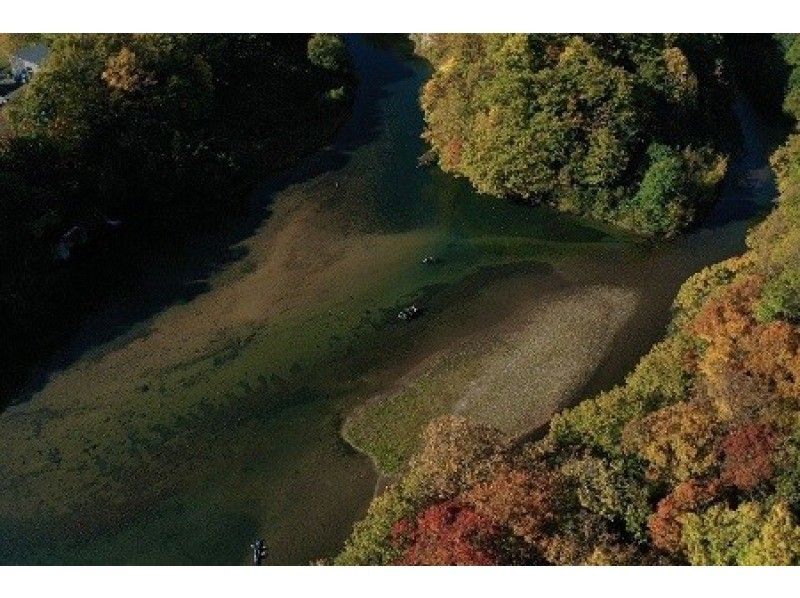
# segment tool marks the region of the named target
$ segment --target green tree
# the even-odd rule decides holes
[[[650,162],[640,184],[638,191],[628,200],[622,203],[621,210],[623,219],[629,219],[636,229],[649,234],[668,235],[675,233],[692,219],[687,169],[681,155],[673,149],[663,144],[652,143],[647,151]]]
[[[644,481],[642,468],[634,461],[621,459],[609,461],[593,457],[583,457],[578,459],[570,459],[562,466],[561,471],[574,485],[577,498],[581,507],[612,522],[620,523],[631,537],[637,540],[645,540],[647,520],[650,511],[648,486]]]
[[[730,509],[723,505],[715,505],[700,514],[691,513],[685,516],[682,537],[689,562],[694,565],[737,565],[743,560],[748,548],[758,535],[762,524],[762,507],[757,503],[747,501],[734,510]]]
[[[690,563],[696,565],[797,565],[800,561],[800,528],[785,503],[778,502],[768,509],[756,502],[745,502],[734,510],[721,505],[715,505],[700,514],[688,514],[685,519],[683,538]]]
[[[777,566],[795,566],[800,564],[800,527],[797,526],[795,518],[785,503],[779,502],[772,507],[759,534],[748,547],[742,559],[740,564],[745,565],[762,566],[766,565]]]
[[[762,295],[755,309],[756,318],[761,322],[769,322],[773,320],[780,319],[796,323],[800,321],[800,269],[794,266],[786,269],[767,282],[762,291]]]

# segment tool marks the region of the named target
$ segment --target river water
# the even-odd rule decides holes
[[[590,369],[560,401],[560,406],[618,382],[663,331],[678,284],[703,266],[742,251],[748,223],[768,206],[775,193],[766,163],[770,141],[746,102],[736,103],[743,130],[743,152],[733,160],[720,202],[703,226],[673,242],[652,248],[606,227],[558,214],[477,195],[466,183],[435,170],[416,167],[423,150],[418,92],[427,75],[427,66],[368,40],[353,38],[351,48],[361,81],[351,116],[332,146],[254,192],[251,215],[225,233],[204,233],[175,255],[153,255],[135,285],[90,319],[70,346],[42,367],[41,375],[0,416],[0,563],[59,563],[234,564],[246,562],[248,545],[255,537],[266,537],[272,563],[303,563],[335,553],[374,495],[376,476],[369,459],[350,448],[340,437],[341,424],[354,408],[412,378],[429,356],[446,353],[466,339],[492,339],[513,326],[518,313],[546,303],[551,294],[602,285],[625,290],[632,297],[618,326],[608,328]],[[426,316],[405,326],[394,313],[413,301],[426,306]],[[558,331],[579,344],[583,329]],[[420,261],[431,253],[439,259],[433,266]]]

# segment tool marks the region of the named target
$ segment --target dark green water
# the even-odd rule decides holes
[[[422,121],[417,98],[427,67],[356,38],[351,46],[362,81],[351,117],[334,145],[285,176],[270,182],[254,197],[254,218],[237,235],[202,239],[202,249],[249,247],[206,272],[197,295],[158,302],[160,308],[133,320],[117,315],[169,289],[197,283],[197,271],[179,257],[156,264],[141,288],[87,327],[82,339],[29,396],[0,415],[0,563],[72,563],[233,564],[246,562],[248,544],[256,537],[266,537],[272,563],[301,563],[335,553],[371,498],[376,478],[367,459],[355,453],[340,439],[339,428],[350,409],[390,385],[420,356],[446,347],[465,333],[513,316],[514,304],[569,280],[626,285],[640,290],[645,298],[586,391],[614,384],[662,332],[677,285],[696,269],[742,250],[747,223],[775,194],[764,168],[767,148],[758,137],[758,123],[744,104],[740,105],[746,150],[733,164],[722,202],[705,226],[674,243],[649,250],[605,228],[547,211],[478,196],[464,183],[433,169],[417,169]],[[193,358],[146,367],[133,360],[105,371],[107,361],[160,333],[168,340],[173,316],[209,303],[244,276],[244,288],[267,296],[283,279],[280,271],[261,286],[245,282],[247,273],[257,271],[285,222],[299,226],[286,268],[288,275],[327,276],[324,291],[286,303],[249,329],[222,329]],[[342,257],[302,246],[323,228],[346,240],[345,255],[359,258],[353,267],[342,267]],[[427,316],[404,327],[393,318],[397,309],[413,300],[427,305]],[[531,291],[502,301],[497,296],[509,279],[529,281]],[[310,203],[316,210],[298,225],[292,214]],[[109,343],[92,342],[94,328],[116,339]],[[420,263],[428,253],[441,259],[431,267]],[[219,309],[233,311],[240,303],[232,302]]]

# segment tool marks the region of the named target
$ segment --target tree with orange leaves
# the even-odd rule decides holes
[[[559,480],[557,474],[544,470],[533,472],[505,467],[488,482],[476,486],[464,496],[464,500],[475,508],[478,513],[506,526],[516,535],[530,545],[540,542],[555,522],[559,498]]]
[[[733,283],[722,293],[709,300],[694,322],[693,331],[707,346],[698,364],[710,396],[724,418],[731,419],[751,416],[760,406],[743,402],[730,383],[732,377],[741,376],[749,388],[749,394],[773,394],[776,398],[795,399],[800,393],[800,330],[788,322],[780,320],[763,323],[759,322],[754,315],[762,292],[763,280],[761,276],[752,275]],[[742,406],[748,407],[747,412],[742,412]]]
[[[681,550],[682,519],[684,515],[708,504],[719,494],[720,485],[717,481],[703,482],[696,480],[688,480],[677,485],[670,494],[659,502],[654,513],[650,517],[648,521],[648,528],[653,545],[666,552],[677,555]]]

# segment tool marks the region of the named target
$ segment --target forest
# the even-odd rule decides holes
[[[704,212],[724,174],[726,162],[736,131],[729,108],[732,99],[731,68],[726,40],[719,35],[599,35],[533,34],[463,35],[416,35],[417,51],[433,64],[435,71],[421,94],[426,121],[425,137],[442,169],[465,177],[481,191],[490,195],[552,205],[558,209],[611,222],[647,236],[671,236],[690,225]]]
[[[160,245],[193,233],[199,223],[223,219],[241,207],[252,184],[328,142],[346,114],[354,81],[343,39],[336,35],[267,35],[65,34],[40,36],[3,34],[0,45],[5,60],[16,47],[41,39],[50,48],[46,64],[3,110],[6,124],[0,137],[0,327],[4,331],[0,352],[6,374],[0,385],[5,385],[74,326],[86,312],[121,281],[132,276],[143,249],[156,254]]]
[[[557,415],[540,439],[518,441],[454,415],[435,420],[424,433],[423,446],[401,478],[376,498],[334,562],[338,564],[597,564],[800,565],[800,178],[800,133],[795,130],[771,159],[780,194],[778,205],[750,234],[746,253],[702,270],[687,280],[676,297],[668,336],[652,348],[622,384]],[[688,182],[686,165],[694,160],[702,173],[721,156],[706,94],[730,94],[730,88],[717,78],[717,40],[652,38],[642,50],[627,40],[614,44],[603,38],[490,38],[479,41],[451,37],[418,41],[439,68],[424,92],[429,127],[426,134],[444,167],[461,173],[492,194],[531,197],[542,192],[572,210],[574,198],[561,198],[560,181],[586,177],[596,164],[597,188],[578,189],[580,210],[634,222],[671,176]],[[605,72],[592,80],[602,87],[576,104],[567,82],[554,87],[562,93],[538,101],[523,122],[532,124],[550,117],[555,104],[573,112],[554,147],[569,148],[559,161],[544,163],[512,142],[517,131],[492,130],[501,123],[479,106],[497,90],[480,70],[487,47],[505,58],[503,75],[527,77],[529,66],[514,49],[538,48],[523,54],[557,79],[561,68],[576,74]],[[758,47],[730,39],[728,60],[744,61],[738,83],[745,91],[759,84],[751,65],[770,64],[774,77],[756,88],[765,107],[783,111],[796,123],[800,117],[800,38],[783,34]],[[674,115],[709,124],[689,142],[678,125],[669,141],[654,129],[644,135],[640,119],[653,116],[632,106],[660,100],[674,108]],[[680,206],[657,202],[669,231],[691,220]],[[650,68],[663,68],[683,76],[655,77],[669,85],[648,89]],[[628,116],[608,120],[610,106],[629,106]],[[634,199],[610,200],[621,189],[638,187]],[[505,139],[499,154],[482,145],[493,138]],[[535,96],[542,97],[541,87],[524,85]],[[543,133],[530,129],[531,141]]]

